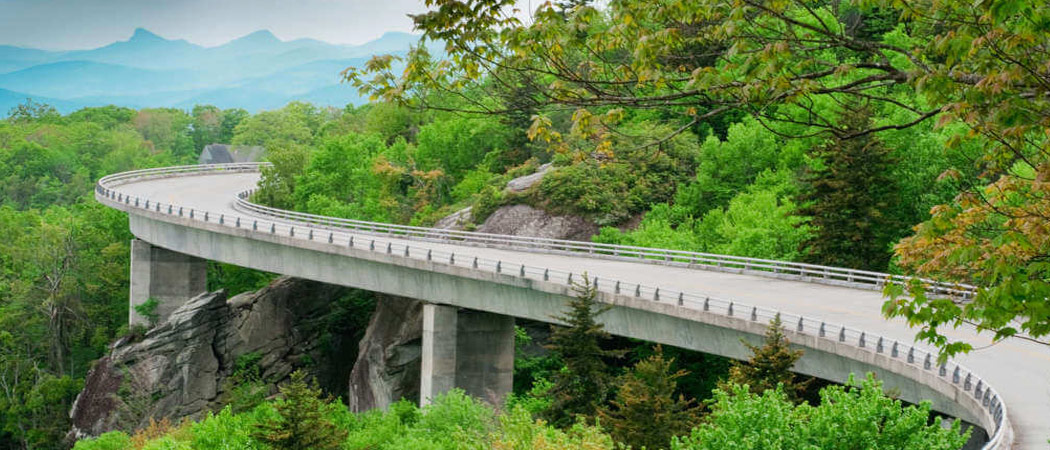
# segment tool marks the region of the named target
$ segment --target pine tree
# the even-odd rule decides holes
[[[563,427],[571,426],[579,415],[592,419],[608,397],[615,379],[604,359],[621,357],[625,351],[604,349],[601,344],[610,337],[596,317],[607,310],[608,306],[599,305],[596,300],[597,290],[591,283],[590,278],[584,274],[582,283],[573,283],[575,295],[569,303],[569,313],[555,318],[566,323],[568,327],[553,327],[550,342],[546,347],[563,361],[566,366],[553,376],[553,385],[547,393],[553,403],[543,414],[544,418],[554,426]]]
[[[785,392],[791,400],[796,401],[809,385],[810,380],[803,381],[797,380],[795,374],[790,371],[795,363],[803,354],[803,350],[791,350],[789,341],[783,334],[780,316],[778,313],[770,322],[767,330],[764,344],[760,347],[744,342],[747,347],[752,351],[752,356],[747,362],[734,362],[730,369],[728,379],[720,384],[720,388],[728,392],[732,392],[731,385],[748,385],[751,392],[759,394],[771,389],[776,389],[777,385],[782,383]]]
[[[347,431],[338,427],[324,416],[326,407],[333,401],[330,397],[322,399],[320,389],[315,381],[307,384],[305,372],[298,370],[291,374],[291,380],[280,388],[282,399],[276,402],[277,418],[260,424],[253,436],[258,440],[276,449],[339,449],[347,438]]]
[[[809,224],[815,228],[814,236],[802,245],[807,261],[819,264],[870,270],[886,270],[891,256],[891,244],[907,230],[891,211],[899,208],[899,191],[892,175],[895,161],[891,153],[874,134],[863,134],[849,138],[836,138],[826,145],[812,150],[810,155],[818,164],[808,169],[802,178],[804,193],[799,199],[804,206],[798,213],[813,217]],[[870,129],[871,113],[866,105],[855,105],[842,114],[840,121],[844,137]]]
[[[681,393],[675,398],[678,379],[689,374],[684,370],[672,371],[675,359],[665,359],[661,347],[657,346],[656,353],[636,364],[631,371],[619,378],[620,385],[613,401],[598,412],[602,424],[617,441],[639,449],[643,448],[653,450],[667,448],[672,438],[688,434],[699,421],[700,409],[692,398],[687,400]]]

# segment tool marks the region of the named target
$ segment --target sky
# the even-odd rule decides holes
[[[425,8],[422,0],[4,0],[0,0],[0,44],[57,50],[96,48],[120,40],[128,40],[135,28],[142,27],[168,39],[183,39],[205,46],[215,46],[258,30],[267,29],[284,41],[307,37],[338,44],[360,44],[379,37],[386,31],[412,32],[412,21],[406,14],[422,12]],[[538,0],[522,0],[523,4],[534,3]]]

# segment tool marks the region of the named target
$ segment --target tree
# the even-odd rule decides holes
[[[582,282],[574,282],[573,289],[576,294],[569,303],[569,312],[554,319],[566,323],[567,327],[552,327],[550,342],[546,347],[564,362],[565,367],[553,376],[553,385],[547,393],[552,402],[543,415],[554,426],[565,428],[571,426],[579,415],[592,419],[607,398],[613,385],[614,379],[605,359],[622,357],[624,351],[604,349],[601,343],[610,337],[596,317],[607,310],[608,306],[599,305],[596,300],[597,288],[591,284],[590,278],[584,273]]]
[[[619,387],[613,400],[598,411],[601,423],[617,441],[629,445],[633,448],[656,450],[666,448],[673,437],[686,435],[699,422],[700,408],[692,398],[687,400],[680,394],[675,398],[678,379],[689,375],[684,369],[673,372],[674,359],[665,359],[661,347],[657,346],[656,353],[636,364],[630,371],[619,378]]]
[[[1050,114],[1049,32],[1050,4],[1025,0],[939,1],[856,0],[829,2],[746,0],[728,3],[722,0],[618,1],[601,10],[585,5],[569,15],[549,2],[538,7],[527,25],[512,13],[514,0],[427,0],[430,11],[413,18],[424,39],[444,42],[448,58],[437,61],[421,46],[404,57],[408,70],[394,74],[394,56],[379,56],[360,69],[347,69],[345,78],[373,97],[439,110],[452,109],[490,115],[505,112],[506,104],[477,101],[478,89],[504,89],[503,72],[539,77],[530,137],[560,145],[566,138],[550,119],[551,114],[572,109],[572,129],[592,134],[615,128],[621,108],[660,110],[680,120],[674,135],[721,114],[747,112],[771,129],[776,122],[800,127],[784,136],[830,135],[843,140],[884,131],[908,128],[935,118],[939,125],[960,124],[969,129],[947,143],[955,150],[964,142],[981,143],[973,161],[978,177],[960,180],[966,192],[932,210],[934,216],[895,249],[904,268],[924,277],[981,285],[977,295],[963,305],[928,297],[919,281],[904,291],[890,286],[886,315],[903,316],[921,329],[917,336],[941,348],[945,356],[972,348],[967,342],[953,342],[939,330],[971,323],[1001,339],[1023,332],[1035,338],[1050,335],[1050,268],[1044,263],[1050,254],[1050,196],[1046,195],[1050,169]],[[837,124],[834,105],[869,101],[874,110],[896,111],[861,132]],[[463,100],[457,103],[435,102],[433,91]]]
[[[305,371],[297,370],[291,374],[290,381],[279,389],[283,398],[275,404],[277,418],[259,424],[254,436],[260,441],[276,449],[340,449],[347,436],[347,430],[338,427],[325,416],[325,410],[334,401],[330,398],[321,399],[321,390],[315,381],[307,384]]]
[[[811,263],[876,271],[885,271],[889,262],[891,241],[900,236],[902,228],[890,210],[899,204],[897,185],[891,177],[894,163],[889,149],[882,145],[877,136],[868,134],[849,139],[833,138],[825,145],[813,149],[810,156],[816,160],[813,167],[808,168],[802,179],[804,186],[799,200],[804,206],[798,213],[811,217],[812,237],[803,244],[804,257]],[[871,112],[867,105],[847,105],[839,124],[854,134],[869,129]]]
[[[735,362],[730,369],[728,379],[719,386],[725,390],[731,390],[731,385],[741,385],[748,386],[750,392],[760,394],[769,390],[781,390],[791,401],[797,401],[808,385],[809,381],[798,381],[795,374],[791,371],[795,363],[803,354],[803,350],[790,350],[790,343],[783,333],[781,318],[778,314],[770,321],[763,346],[759,347],[746,342],[743,343],[754,353],[747,362]]]
[[[961,421],[956,421],[949,427],[943,426],[941,416],[930,420],[931,406],[928,400],[908,407],[882,393],[882,384],[870,375],[857,386],[851,377],[847,387],[833,385],[822,389],[820,406],[795,405],[780,387],[760,393],[751,392],[747,386],[732,385],[715,391],[716,399],[707,421],[698,427],[689,436],[673,441],[671,448],[677,450],[724,449],[734,450],[755,449],[812,449],[847,450],[864,448],[881,449],[926,449],[951,450],[959,449],[967,442],[970,431],[961,431]]]

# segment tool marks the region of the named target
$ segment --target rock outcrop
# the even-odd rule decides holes
[[[378,295],[376,307],[364,337],[360,342],[358,356],[350,376],[348,401],[351,411],[361,412],[377,408],[384,409],[401,398],[417,401],[419,397],[421,359],[422,319],[422,301],[392,296]]]
[[[346,347],[341,340],[353,339],[353,333],[333,336],[323,320],[335,300],[346,294],[345,288],[284,276],[258,292],[242,294],[229,299],[222,291],[203,294],[189,301],[137,341],[124,339],[114,344],[109,355],[101,359],[88,374],[84,388],[73,405],[71,439],[97,435],[116,428],[131,429],[139,426],[150,418],[193,419],[222,405],[224,382],[233,372],[240,357],[251,354],[257,356],[259,372],[272,390],[295,369],[305,366],[318,380],[345,380],[349,373],[325,352],[334,347]],[[329,386],[332,392],[341,392],[343,384],[339,381],[338,386]]]
[[[599,227],[592,222],[579,216],[563,215],[555,215],[528,205],[518,204],[501,207],[491,214],[481,225],[477,227],[477,231],[487,233],[557,239],[588,240],[599,231]]]

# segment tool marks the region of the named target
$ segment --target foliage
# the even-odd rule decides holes
[[[321,391],[314,380],[311,385],[306,382],[307,374],[300,369],[291,374],[290,381],[280,388],[282,399],[275,403],[276,417],[259,424],[255,437],[273,448],[280,449],[338,449],[346,438],[346,431],[339,428],[323,414],[325,407],[332,403],[332,399],[321,399]]]
[[[903,406],[901,402],[885,396],[882,391],[882,384],[870,375],[856,387],[851,379],[848,386],[830,386],[822,389],[820,406],[795,405],[781,387],[767,390],[763,394],[751,393],[747,386],[733,385],[718,391],[708,421],[695,429],[689,436],[674,441],[670,447],[677,450],[696,449],[788,449],[925,448],[949,450],[961,448],[967,441],[970,431],[961,432],[961,422],[955,421],[951,427],[944,427],[939,416],[930,421],[930,405],[928,401],[916,406]]]
[[[700,409],[692,398],[688,400],[681,394],[676,398],[678,380],[689,374],[685,370],[672,371],[674,359],[665,359],[661,348],[657,347],[654,354],[638,363],[618,380],[619,387],[614,398],[599,410],[600,421],[617,442],[626,444],[634,448],[659,449],[667,448],[673,437],[686,435],[700,420]]]
[[[905,2],[893,0],[853,0],[845,2],[674,0],[658,3],[635,0],[611,2],[606,9],[583,5],[569,13],[549,2],[538,6],[526,24],[514,13],[512,0],[428,0],[429,12],[413,17],[425,40],[444,42],[447,58],[435,60],[422,45],[403,57],[377,56],[361,69],[347,69],[345,78],[370,96],[409,105],[493,114],[508,106],[535,112],[529,136],[559,148],[571,148],[576,136],[597,137],[579,154],[602,153],[609,147],[621,119],[638,110],[658,110],[685,123],[651,142],[674,136],[719,115],[746,112],[782,136],[833,136],[844,141],[873,133],[906,129],[936,119],[938,125],[960,124],[967,130],[946,141],[955,152],[978,142],[970,176],[958,178],[964,193],[934,208],[933,217],[895,249],[905,268],[924,276],[985,286],[965,307],[927,297],[917,283],[909,293],[892,290],[885,311],[922,327],[918,336],[950,354],[970,349],[969,343],[951,341],[938,330],[971,322],[1001,339],[1023,331],[1037,338],[1050,334],[1045,258],[1048,252],[1046,173],[1050,172],[1050,126],[1045,119],[1050,109],[1050,76],[1046,71],[1050,6],[1042,2],[999,0],[971,4],[960,0]],[[835,105],[867,102],[883,115],[866,130],[852,130],[837,122]],[[496,97],[525,88],[527,102],[505,103],[478,101],[480,91]],[[433,101],[450,97],[461,100],[443,107]],[[403,58],[407,70],[394,74],[395,62]],[[948,167],[946,178],[970,172]],[[799,127],[789,134],[776,130],[782,124]],[[508,88],[507,73],[517,82]],[[561,123],[568,109],[573,117]]]
[[[894,162],[891,158],[889,149],[883,145],[877,136],[863,135],[852,139],[833,138],[831,142],[812,151],[810,155],[816,162],[801,179],[804,185],[799,201],[806,205],[798,213],[812,217],[813,236],[804,244],[806,261],[818,264],[875,271],[885,271],[889,261],[891,240],[899,236],[902,227],[890,210],[893,205],[899,204],[900,200],[895,180],[891,178]],[[871,112],[866,105],[847,105],[840,123],[849,133],[857,133],[870,128]]]
[[[538,450],[571,449],[592,450],[616,448],[611,437],[597,427],[578,422],[565,430],[559,430],[533,418],[524,408],[516,407],[499,411],[455,389],[434,399],[433,403],[422,409],[406,401],[396,402],[386,411],[371,411],[355,415],[339,404],[315,405],[320,416],[335,426],[335,433],[342,436],[339,443],[342,448],[443,450],[476,449],[534,449]],[[74,448],[78,450],[90,450],[176,448],[217,448],[262,449],[272,447],[254,438],[260,424],[271,423],[279,417],[278,409],[282,400],[263,403],[251,411],[235,413],[228,407],[217,413],[208,413],[200,422],[166,427],[166,434],[158,427],[138,442],[123,432],[110,432],[97,438],[78,441]]]
[[[770,322],[767,328],[764,344],[760,347],[749,343],[743,342],[752,352],[751,358],[745,362],[735,362],[729,371],[729,376],[720,387],[729,392],[732,385],[746,386],[757,395],[770,390],[778,390],[790,400],[797,401],[810,381],[796,381],[796,375],[790,371],[796,362],[802,355],[804,351],[790,349],[790,343],[783,333],[782,323],[778,313]]]
[[[553,385],[545,393],[551,400],[551,406],[542,414],[553,426],[568,427],[577,420],[577,416],[591,418],[595,416],[599,407],[604,403],[610,393],[615,381],[605,360],[622,356],[624,352],[620,350],[610,350],[602,347],[602,342],[608,339],[609,335],[595,318],[609,307],[597,304],[597,288],[590,283],[590,278],[584,274],[583,280],[574,282],[573,287],[575,295],[569,302],[569,312],[555,318],[567,325],[563,327],[554,327],[547,348],[564,362],[564,367],[552,377]]]
[[[145,318],[150,328],[155,327],[159,319],[159,314],[157,310],[159,305],[159,301],[151,297],[142,303],[134,306],[134,309],[137,314]]]

